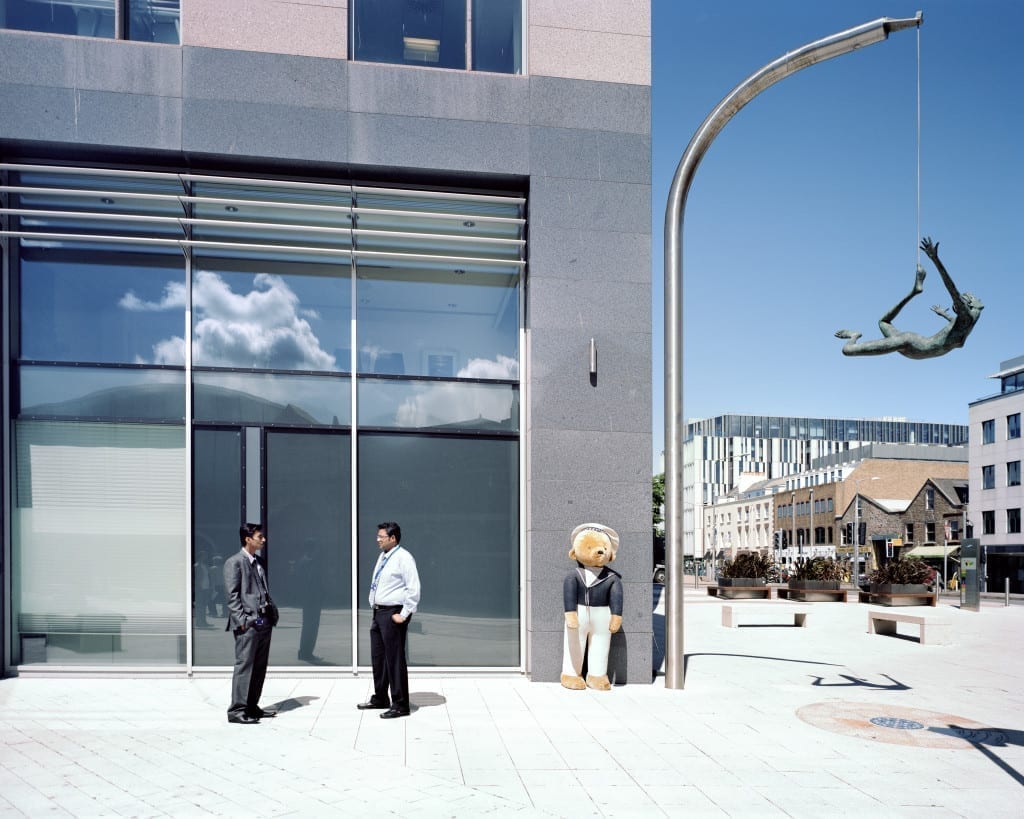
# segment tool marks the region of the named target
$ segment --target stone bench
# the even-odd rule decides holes
[[[897,635],[897,623],[910,623],[919,627],[919,642],[923,644],[948,645],[952,643],[952,623],[948,618],[941,616],[903,613],[873,610],[868,612],[868,633],[887,635]]]
[[[740,620],[751,618],[761,620],[768,617],[776,621],[780,620],[787,621],[792,617],[792,625],[796,627],[806,627],[808,608],[787,604],[753,604],[733,605],[722,606],[722,627],[737,628]]]

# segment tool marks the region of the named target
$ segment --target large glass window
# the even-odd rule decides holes
[[[472,47],[473,55],[472,66],[474,70],[513,74],[522,74],[522,15],[521,0],[472,0]]]
[[[993,418],[982,422],[982,444],[992,444],[995,440],[995,422]]]
[[[12,527],[12,607],[14,631],[13,662],[64,665],[171,665],[185,663],[185,637],[188,620],[183,601],[185,523],[184,440],[183,427],[20,421],[15,424],[15,476]]]
[[[470,11],[466,0],[351,0],[350,7],[351,57],[355,60],[456,69],[467,68],[467,51],[472,53],[469,63],[474,70],[508,73],[522,73],[522,0],[474,0]],[[467,29],[472,33],[467,49]]]
[[[352,55],[355,60],[461,69],[466,68],[466,0],[352,0]]]
[[[180,44],[180,0],[0,0],[0,27],[48,33],[107,38],[124,38],[143,41]],[[123,35],[118,33],[119,19],[124,29]]]
[[[1006,530],[1008,534],[1019,534],[1021,531],[1021,511],[1019,507],[1017,508],[1008,508],[1006,514],[1007,528]]]
[[[1021,419],[1020,412],[1007,416],[1007,439],[1010,440],[1020,438],[1021,434]]]
[[[180,252],[114,252],[89,246],[35,247],[27,241],[21,256],[21,358],[30,360],[182,365],[184,361],[180,347],[185,311],[184,262]]]
[[[991,535],[995,534],[995,512],[992,510],[982,511],[982,533],[985,535]]]
[[[367,598],[371,571],[377,558],[376,523],[394,519],[402,526],[402,543],[416,559],[423,590],[419,613],[414,616],[408,647],[411,665],[509,667],[519,664],[518,446],[515,440],[366,434],[359,440],[359,664],[370,665]]]
[[[982,490],[994,489],[995,485],[995,478],[994,465],[984,465],[982,468]]]
[[[1007,470],[1007,486],[1019,486],[1021,482],[1021,461],[1016,461],[1008,462],[1006,466]]]
[[[14,662],[162,665],[186,662],[186,636],[191,632],[194,664],[229,667],[233,646],[224,637],[223,560],[238,548],[238,525],[248,519],[267,525],[271,584],[285,623],[271,647],[274,664],[369,665],[364,646],[353,646],[351,623],[360,602],[351,600],[352,434],[357,422],[365,429],[359,453],[360,526],[369,526],[371,554],[376,522],[398,518],[407,530],[427,588],[420,622],[430,636],[412,648],[411,660],[422,665],[517,667],[519,663],[518,475],[520,291],[525,260],[525,199],[515,196],[91,168],[32,169],[4,166],[13,185],[11,231],[13,382],[18,501],[12,521]],[[52,582],[42,568],[74,540],[76,552]],[[191,486],[184,461],[184,421],[193,422]],[[190,551],[183,516],[188,491],[193,505]],[[110,592],[94,590],[106,572],[115,578]],[[62,592],[73,576],[89,588]],[[191,565],[191,612],[183,584]],[[497,569],[479,577],[480,556]]]

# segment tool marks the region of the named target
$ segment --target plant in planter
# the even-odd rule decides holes
[[[912,558],[891,560],[872,571],[869,576],[869,589],[872,594],[882,594],[890,596],[887,600],[889,605],[914,605],[916,601],[912,598],[900,602],[898,594],[922,594],[928,591],[928,583],[934,571],[922,560]]]
[[[837,592],[845,573],[845,566],[831,557],[814,557],[809,559],[801,558],[796,563],[788,584],[793,599],[811,602],[844,599],[846,595],[824,594],[822,592]]]
[[[720,574],[718,582],[720,595],[735,598],[764,596],[756,591],[730,591],[730,587],[762,587],[766,585],[766,581],[773,566],[772,561],[765,555],[758,553],[739,554],[734,560],[726,561]]]

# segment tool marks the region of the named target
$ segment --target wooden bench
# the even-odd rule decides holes
[[[772,587],[768,585],[760,586],[735,586],[721,587],[717,585],[709,585],[707,588],[707,595],[715,597],[721,596],[719,591],[724,590],[743,593],[743,597],[739,598],[723,597],[723,599],[749,599],[758,598],[770,600],[771,598]]]
[[[897,623],[911,623],[919,626],[919,643],[924,644],[949,645],[952,641],[952,622],[947,618],[942,616],[901,613],[890,611],[870,610],[868,614],[868,633],[888,635],[897,635]]]
[[[845,589],[793,589],[786,587],[779,587],[776,591],[777,599],[791,599],[792,595],[797,595],[797,599],[802,595],[820,596],[822,598],[829,598],[823,602],[846,602],[847,598],[847,593]]]
[[[722,627],[737,628],[741,617],[745,620],[747,615],[760,619],[769,615],[776,619],[787,619],[792,616],[792,626],[805,628],[808,610],[804,607],[787,604],[743,604],[739,605],[723,605],[722,610]]]
[[[915,593],[876,593],[868,591],[858,591],[858,601],[862,603],[881,603],[883,600],[891,603],[895,601],[911,600],[920,601],[911,605],[927,605],[933,607],[937,606],[938,597],[933,592]]]

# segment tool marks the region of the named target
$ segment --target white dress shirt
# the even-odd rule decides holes
[[[372,581],[369,596],[369,605],[392,606],[402,606],[401,614],[404,620],[416,611],[420,597],[420,582],[415,560],[409,552],[399,545],[386,552],[380,553],[372,576],[376,578],[375,588]]]

